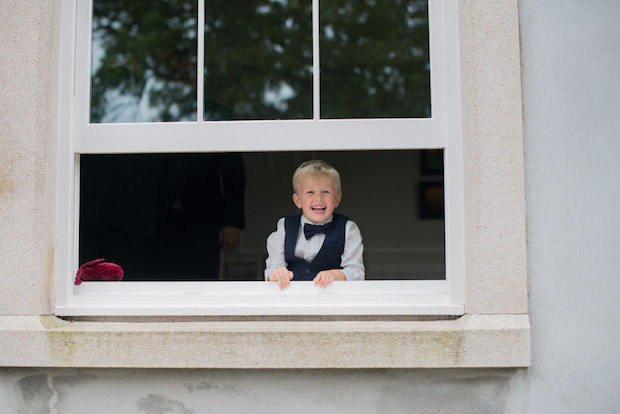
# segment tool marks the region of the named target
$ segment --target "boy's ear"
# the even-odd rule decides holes
[[[342,199],[342,193],[339,193],[336,198],[335,201],[335,207],[338,207]]]
[[[295,193],[293,193],[292,198],[294,202],[298,209],[301,209],[302,207],[301,201],[299,196]]]

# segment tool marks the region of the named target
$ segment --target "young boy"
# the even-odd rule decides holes
[[[364,280],[365,272],[363,261],[363,247],[361,234],[357,225],[345,216],[333,212],[342,199],[340,177],[338,172],[328,163],[318,160],[303,162],[293,175],[293,200],[296,206],[302,210],[302,214],[281,218],[277,224],[277,230],[270,235],[267,240],[268,257],[266,261],[265,279],[269,281],[276,281],[282,290],[289,285],[291,280],[313,280],[315,284],[324,287],[335,281],[356,280]]]

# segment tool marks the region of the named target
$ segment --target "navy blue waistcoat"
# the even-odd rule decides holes
[[[326,234],[324,242],[315,258],[309,263],[302,258],[295,256],[295,251],[300,225],[301,215],[285,216],[285,242],[284,251],[288,269],[294,273],[293,281],[306,280],[313,280],[320,271],[334,269],[341,269],[341,257],[344,251],[345,235],[345,228],[348,218],[339,214],[334,214],[331,227]]]

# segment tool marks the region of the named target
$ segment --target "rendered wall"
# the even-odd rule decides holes
[[[615,1],[548,1],[522,0],[521,7],[522,51],[526,155],[529,284],[532,330],[532,366],[529,372],[528,408],[531,413],[611,413],[620,410],[620,339],[618,302],[620,258],[620,216],[614,208],[620,201],[620,81],[617,68],[620,64],[620,3]]]
[[[616,69],[620,64],[619,4],[605,1],[520,1],[521,20],[528,230],[528,270],[533,362],[529,370],[496,369],[434,370],[168,370],[28,369],[6,368],[0,369],[0,407],[10,413],[82,413],[87,406],[92,413],[123,412],[152,413],[252,412],[397,413],[421,412],[498,413],[613,413],[620,407],[618,357],[619,343],[617,303],[620,223],[614,207],[620,199],[620,125],[618,120],[620,87]],[[15,193],[0,194],[2,205],[2,239],[3,264],[9,263],[16,280],[5,286],[7,270],[2,270],[4,294],[21,291],[32,281],[19,277],[23,263],[12,263],[9,252],[25,248],[33,258],[32,272],[49,275],[37,240],[18,240],[19,226],[35,227],[39,214],[53,214],[53,196],[37,193],[33,178],[42,171],[29,164],[19,168],[16,176],[11,175],[4,157],[22,158],[36,150],[43,160],[56,155],[46,142],[31,142],[26,132],[6,136],[7,128],[21,128],[21,122],[55,108],[45,103],[47,76],[27,71],[29,51],[12,51],[3,49],[4,40],[15,31],[20,36],[34,36],[29,43],[46,49],[46,35],[37,40],[38,29],[48,34],[55,29],[47,17],[55,2],[19,4],[2,0],[0,6],[12,14],[2,13],[0,46],[2,94],[1,103],[2,187],[5,177],[15,177]],[[47,299],[27,299],[19,312],[36,315],[50,310]],[[54,162],[45,162],[40,166],[51,179]],[[27,16],[38,16],[39,21],[20,21],[20,10]],[[24,64],[6,65],[17,56]],[[13,81],[13,74],[27,79]],[[17,150],[6,150],[15,143]],[[6,243],[19,243],[8,248]]]

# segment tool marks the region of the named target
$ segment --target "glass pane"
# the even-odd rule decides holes
[[[120,0],[93,0],[92,52],[91,59],[91,123],[181,121],[196,120],[197,14],[197,1],[171,0],[128,1]]]
[[[372,118],[431,117],[428,13],[427,0],[339,0],[320,2],[321,114],[321,118]]]
[[[310,0],[248,0],[232,6],[227,0],[207,0],[206,5],[205,28],[205,83],[204,120],[240,120],[312,118],[312,9]]]

